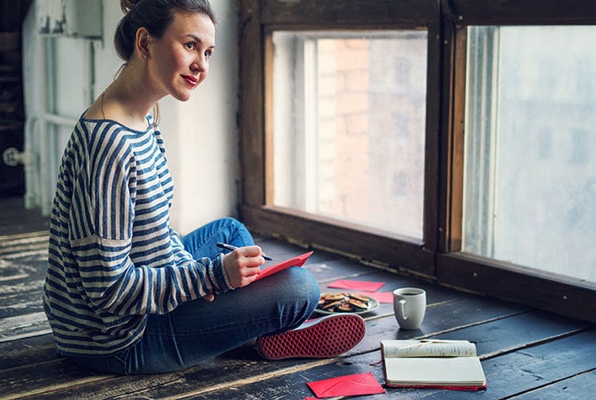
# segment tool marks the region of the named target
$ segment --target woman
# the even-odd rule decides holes
[[[316,307],[319,296],[317,282],[305,268],[291,268],[252,284],[264,262],[261,250],[241,223],[230,218],[215,221],[181,238],[169,225],[169,214],[173,193],[172,181],[167,166],[163,139],[152,113],[161,98],[170,95],[181,101],[188,101],[193,90],[208,76],[210,58],[215,48],[215,18],[207,0],[138,0],[121,2],[125,16],[119,23],[115,37],[116,50],[125,63],[116,79],[83,114],[75,128],[63,155],[51,219],[48,272],[44,289],[44,306],[60,353],[83,365],[105,373],[134,374],[176,371],[197,364],[258,337],[257,348],[263,357],[270,359],[293,357],[326,357],[341,354],[358,343],[364,335],[364,324],[359,316],[348,315],[323,319],[302,325]],[[226,242],[239,248],[225,255],[217,250],[216,242]]]

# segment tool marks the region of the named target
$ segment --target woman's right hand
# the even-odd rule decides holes
[[[262,249],[258,246],[255,245],[251,246],[241,247],[225,255],[224,256],[224,265],[225,271],[232,286],[232,288],[238,288],[246,286],[255,280],[260,271],[260,267],[264,264],[265,260],[262,256]]]

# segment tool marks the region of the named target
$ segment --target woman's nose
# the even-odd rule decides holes
[[[198,56],[194,61],[192,65],[191,66],[192,69],[196,71],[203,72],[207,70],[208,66],[208,59],[204,56]]]

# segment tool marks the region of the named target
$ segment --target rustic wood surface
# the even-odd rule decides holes
[[[361,399],[464,399],[481,397],[491,399],[588,399],[596,388],[596,326],[587,322],[571,319],[528,307],[441,287],[431,281],[373,268],[362,263],[317,249],[305,266],[318,278],[321,291],[337,291],[326,286],[337,279],[351,279],[386,283],[379,291],[388,291],[401,286],[417,286],[426,289],[428,294],[427,314],[420,329],[413,331],[399,330],[390,304],[381,304],[378,309],[364,315],[367,322],[367,333],[363,341],[345,355],[333,359],[266,361],[260,358],[253,347],[249,345],[220,356],[208,363],[177,373],[141,376],[115,376],[98,374],[81,368],[56,354],[41,305],[42,284],[45,271],[46,218],[22,218],[10,228],[10,218],[2,214],[0,248],[0,399],[35,398],[68,400],[77,399],[300,399],[313,395],[305,382],[355,373],[370,372],[383,384],[384,380],[379,345],[382,339],[438,338],[445,339],[467,339],[475,342],[488,380],[488,389],[477,393],[430,389],[404,389],[386,388],[387,394],[357,397]],[[258,237],[257,242],[277,261],[305,252],[305,248],[268,238]]]

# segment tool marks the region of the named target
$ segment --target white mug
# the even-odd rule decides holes
[[[424,318],[426,307],[426,294],[425,290],[418,288],[406,287],[404,288],[400,288],[393,291],[393,302],[396,319],[401,329],[412,330],[419,329]]]

